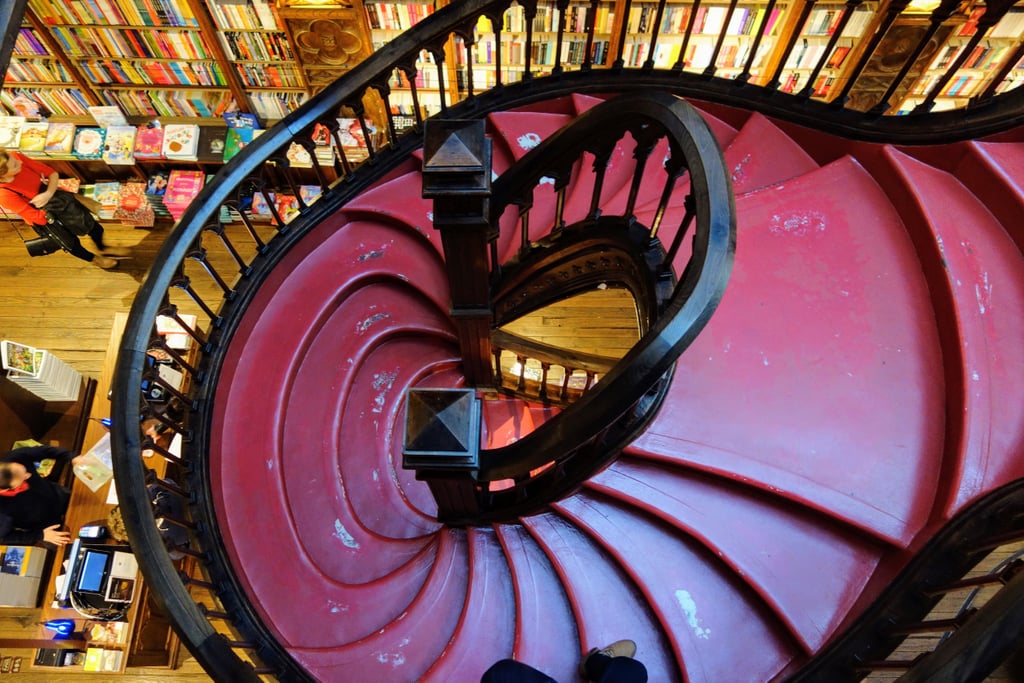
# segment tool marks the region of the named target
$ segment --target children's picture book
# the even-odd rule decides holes
[[[164,136],[162,150],[163,156],[169,159],[188,160],[197,160],[199,133],[199,124],[166,124],[164,128]]]
[[[255,218],[270,219],[272,216],[267,197],[261,192],[255,192],[253,195],[251,209],[252,216]],[[270,201],[274,201],[274,193],[268,193]]]
[[[153,196],[163,196],[167,188],[169,171],[153,171],[147,178],[145,189],[145,194]]]
[[[229,128],[226,133],[226,138],[225,147],[223,155],[223,161],[228,161],[233,157],[255,138],[255,129],[247,128]]]
[[[42,358],[42,352],[33,347],[3,339],[0,343],[0,358],[2,358],[2,367],[8,371],[20,374],[35,376],[39,374]]]
[[[299,188],[299,196],[306,205],[310,205],[318,199],[322,193],[322,188],[318,185],[301,185]]]
[[[45,145],[49,124],[45,122],[27,122],[22,125],[19,146],[20,151],[30,156],[41,156],[45,154]]]
[[[21,130],[22,126],[25,122],[25,117],[19,116],[0,116],[0,148],[7,149],[18,149],[20,142]]]
[[[105,105],[103,106],[89,106],[88,110],[98,125],[103,128],[107,128],[111,126],[128,125],[127,119],[119,107],[111,105]]]
[[[313,164],[311,155],[303,146],[296,142],[292,142],[290,145],[286,155],[291,167],[296,168],[312,168]]]
[[[75,176],[70,178],[60,178],[58,181],[58,188],[73,193],[78,193],[81,187],[81,180]]]
[[[112,219],[118,204],[121,183],[117,181],[101,181],[94,184],[93,200],[100,205],[99,216],[102,219]]]
[[[139,181],[126,181],[121,184],[119,192],[118,205],[113,214],[113,219],[123,224],[138,227],[153,227],[155,220],[155,214],[145,194],[146,183]]]
[[[259,129],[261,126],[255,114],[244,112],[236,112],[223,113],[223,117],[229,128],[238,128]]]
[[[102,158],[106,133],[106,129],[94,127],[80,127],[76,130],[73,147],[73,153],[76,158],[85,159],[98,160]]]
[[[72,156],[74,138],[76,127],[74,123],[67,122],[49,123],[47,135],[44,145],[44,150],[50,157],[66,158]]]
[[[223,161],[224,151],[226,144],[227,128],[220,126],[201,126],[200,130],[198,151],[197,155],[198,161],[205,162],[215,162],[219,163]]]
[[[163,150],[164,128],[157,123],[144,126],[140,126],[136,132],[134,154],[137,159],[158,159],[163,157]]]
[[[286,193],[276,193],[274,200],[278,215],[286,224],[299,215],[299,207],[297,199],[294,195]]]
[[[92,644],[122,644],[127,642],[128,631],[126,622],[118,621],[109,621],[93,620],[85,620],[82,632],[86,641]]]
[[[107,127],[103,153],[102,157],[105,162],[112,165],[135,165],[134,151],[136,132],[136,127],[129,125],[115,125]]]

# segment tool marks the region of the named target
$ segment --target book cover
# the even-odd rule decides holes
[[[223,161],[228,161],[233,157],[255,138],[254,129],[248,128],[236,128],[232,127],[227,130],[226,134],[225,147],[223,155]]]
[[[167,124],[164,128],[164,136],[162,150],[163,156],[169,159],[188,160],[196,160],[197,156],[199,136],[199,124]]]
[[[25,117],[17,116],[0,116],[0,148],[7,149],[17,149],[19,145],[22,125],[25,123]]]
[[[297,199],[294,195],[286,193],[276,193],[274,199],[275,207],[279,216],[284,223],[288,223],[299,215],[299,207]]]
[[[112,126],[127,125],[128,122],[124,114],[118,106],[89,106],[88,110],[99,127],[106,128]]]
[[[322,188],[318,185],[301,185],[299,188],[299,195],[303,202],[308,206],[317,200],[322,195]]]
[[[163,157],[163,149],[164,129],[159,125],[146,125],[138,128],[135,139],[134,156],[138,159],[158,159]]]
[[[261,127],[255,114],[244,112],[230,112],[224,114],[223,117],[229,128],[234,128],[257,129]]]
[[[270,219],[272,215],[267,198],[260,192],[254,192],[252,201],[251,210],[253,218]],[[269,193],[269,201],[274,201],[274,193]]]
[[[73,146],[73,153],[76,158],[81,159],[93,159],[97,160],[102,158],[106,132],[105,128],[89,127],[81,127],[76,130]]]
[[[163,197],[166,191],[168,182],[169,175],[169,171],[154,171],[148,177],[146,183],[145,191],[146,195]]]
[[[42,156],[45,152],[45,145],[49,124],[45,122],[25,122],[21,128],[21,134],[19,142],[19,150],[24,153],[30,156]]]
[[[153,227],[155,220],[155,215],[153,209],[145,195],[146,183],[139,181],[126,181],[121,184],[118,200],[118,205],[113,214],[113,219],[123,224],[139,227]]]
[[[100,206],[99,216],[103,219],[113,219],[113,214],[117,207],[121,183],[117,181],[102,181],[94,184],[93,198]]]
[[[26,375],[34,376],[38,374],[40,367],[40,359],[36,348],[7,340],[3,340],[0,344],[0,357],[3,369]]]
[[[311,155],[303,146],[296,142],[292,142],[289,147],[286,156],[291,167],[296,168],[311,168],[313,165]]]
[[[56,157],[62,157],[73,156],[72,152],[76,127],[75,123],[65,122],[59,123],[51,123],[49,126],[46,139],[44,143],[44,150],[48,155]]]
[[[228,128],[219,126],[201,126],[200,131],[197,157],[199,161],[206,162],[222,162],[223,160]]]
[[[78,193],[81,186],[81,182],[79,178],[71,177],[73,178],[62,178],[58,180],[58,188],[73,193]]]
[[[193,171],[181,169],[174,169],[169,174],[163,200],[167,206],[178,206],[185,207],[192,201],[202,188],[205,182],[205,174],[201,171]]]
[[[126,622],[114,621],[86,620],[83,627],[83,634],[87,642],[95,644],[122,644],[127,642],[128,631]]]
[[[105,162],[112,165],[135,165],[134,154],[136,127],[129,125],[108,126],[104,145],[104,149],[102,157]]]

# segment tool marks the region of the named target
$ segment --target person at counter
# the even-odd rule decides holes
[[[61,547],[71,541],[70,533],[61,529],[70,498],[70,491],[58,483],[57,478],[67,464],[74,466],[82,456],[58,447],[48,446],[32,446],[15,449],[0,457],[0,544],[23,545],[33,545],[41,541]],[[35,464],[49,458],[56,460],[54,466],[46,477],[39,475]]]

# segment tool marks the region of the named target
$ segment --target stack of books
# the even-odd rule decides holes
[[[21,386],[38,397],[47,401],[72,402],[77,401],[82,382],[82,375],[47,351],[3,339],[0,343],[0,354],[3,369],[7,370],[7,376],[12,382]]]

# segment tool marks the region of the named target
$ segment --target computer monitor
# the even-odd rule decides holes
[[[83,554],[81,567],[74,589],[81,592],[102,594],[106,588],[107,578],[111,557],[109,552],[86,549]]]

